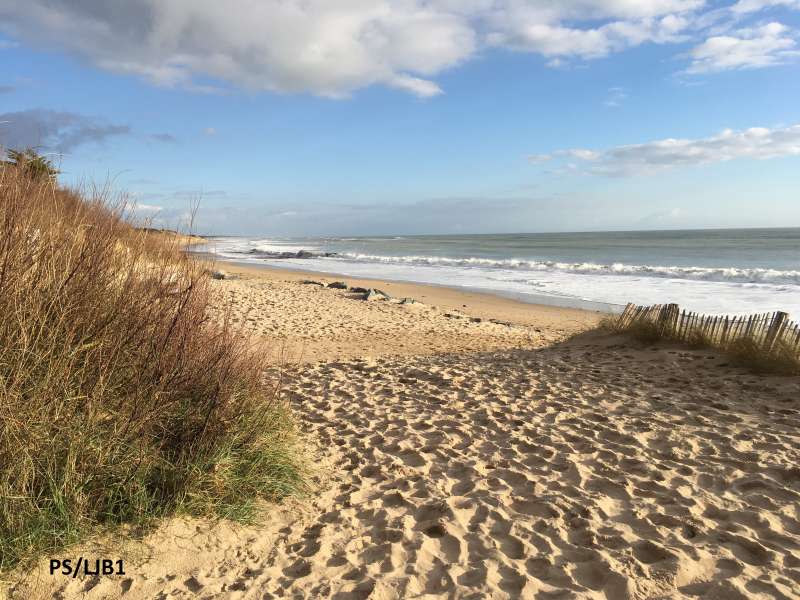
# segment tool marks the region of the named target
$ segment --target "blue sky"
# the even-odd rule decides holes
[[[800,1],[602,0],[340,0],[193,2],[31,0],[26,3],[0,1],[0,146],[35,145],[59,158],[67,183],[112,181],[115,189],[129,193],[140,213],[167,227],[182,223],[189,206],[200,201],[195,226],[200,233],[285,235],[551,231],[707,227],[800,226]]]

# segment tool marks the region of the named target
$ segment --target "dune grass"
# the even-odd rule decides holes
[[[763,347],[752,339],[741,337],[726,345],[725,350],[726,354],[730,356],[735,363],[746,367],[757,373],[772,373],[786,375],[800,375],[800,358],[792,347],[782,341],[777,342],[768,352]]]
[[[628,322],[623,326],[617,316],[608,316],[601,321],[599,328],[608,331],[625,334],[643,343],[651,344],[661,341],[676,341],[687,344],[690,348],[715,348],[730,358],[732,362],[755,373],[763,374],[800,375],[800,357],[793,348],[781,340],[776,341],[768,350],[763,344],[752,338],[739,336],[724,344],[712,341],[700,331],[695,330],[688,333],[685,340],[673,339],[656,321],[640,319]]]
[[[626,334],[643,343],[653,343],[666,338],[654,322],[650,321],[635,321],[623,327],[620,323],[618,316],[605,316],[599,323],[598,328],[602,330],[614,333]]]
[[[264,380],[262,361],[250,352],[246,338],[227,324],[209,318],[209,281],[204,265],[185,257],[178,245],[136,230],[122,219],[123,206],[111,206],[103,190],[87,194],[61,189],[50,178],[32,178],[23,170],[9,165],[0,167],[0,572],[79,540],[89,532],[123,523],[144,524],[171,514],[213,515],[242,520],[252,518],[257,499],[279,499],[304,487],[291,415],[278,396],[278,382]]]

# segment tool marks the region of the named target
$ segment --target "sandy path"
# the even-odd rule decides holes
[[[132,563],[127,580],[73,581],[59,589],[65,598],[434,598],[796,598],[800,587],[800,379],[755,377],[706,352],[667,347],[646,348],[588,334],[573,341],[540,350],[316,363],[290,370],[286,392],[310,438],[318,442],[319,494],[283,507],[258,528],[176,522],[145,539],[144,559]]]

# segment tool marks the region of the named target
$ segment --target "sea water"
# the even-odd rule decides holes
[[[257,237],[213,237],[203,249],[217,254],[220,259],[359,277],[427,283],[485,291],[533,302],[616,310],[628,302],[647,304],[675,302],[687,309],[712,314],[739,314],[783,310],[800,321],[800,228],[752,229],[479,235],[293,238]],[[314,257],[298,259],[275,258],[275,253],[286,252],[310,251]]]

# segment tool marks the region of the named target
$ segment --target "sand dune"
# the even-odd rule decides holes
[[[553,343],[498,349],[320,361],[292,366],[285,370],[285,399],[291,403],[308,438],[314,466],[313,489],[308,496],[271,509],[264,522],[250,527],[178,520],[167,524],[124,553],[131,557],[126,578],[53,579],[41,570],[16,589],[21,598],[53,593],[62,598],[498,598],[586,598],[609,599],[684,598],[796,598],[800,590],[800,379],[753,376],[709,352],[669,346],[643,347],[625,339],[589,333],[559,343],[551,331]],[[326,311],[310,307],[305,315],[337,314],[326,301]],[[489,331],[479,344],[499,344]],[[450,342],[472,339],[454,330]],[[309,318],[307,331],[326,331]],[[362,313],[360,328],[371,322]]]

